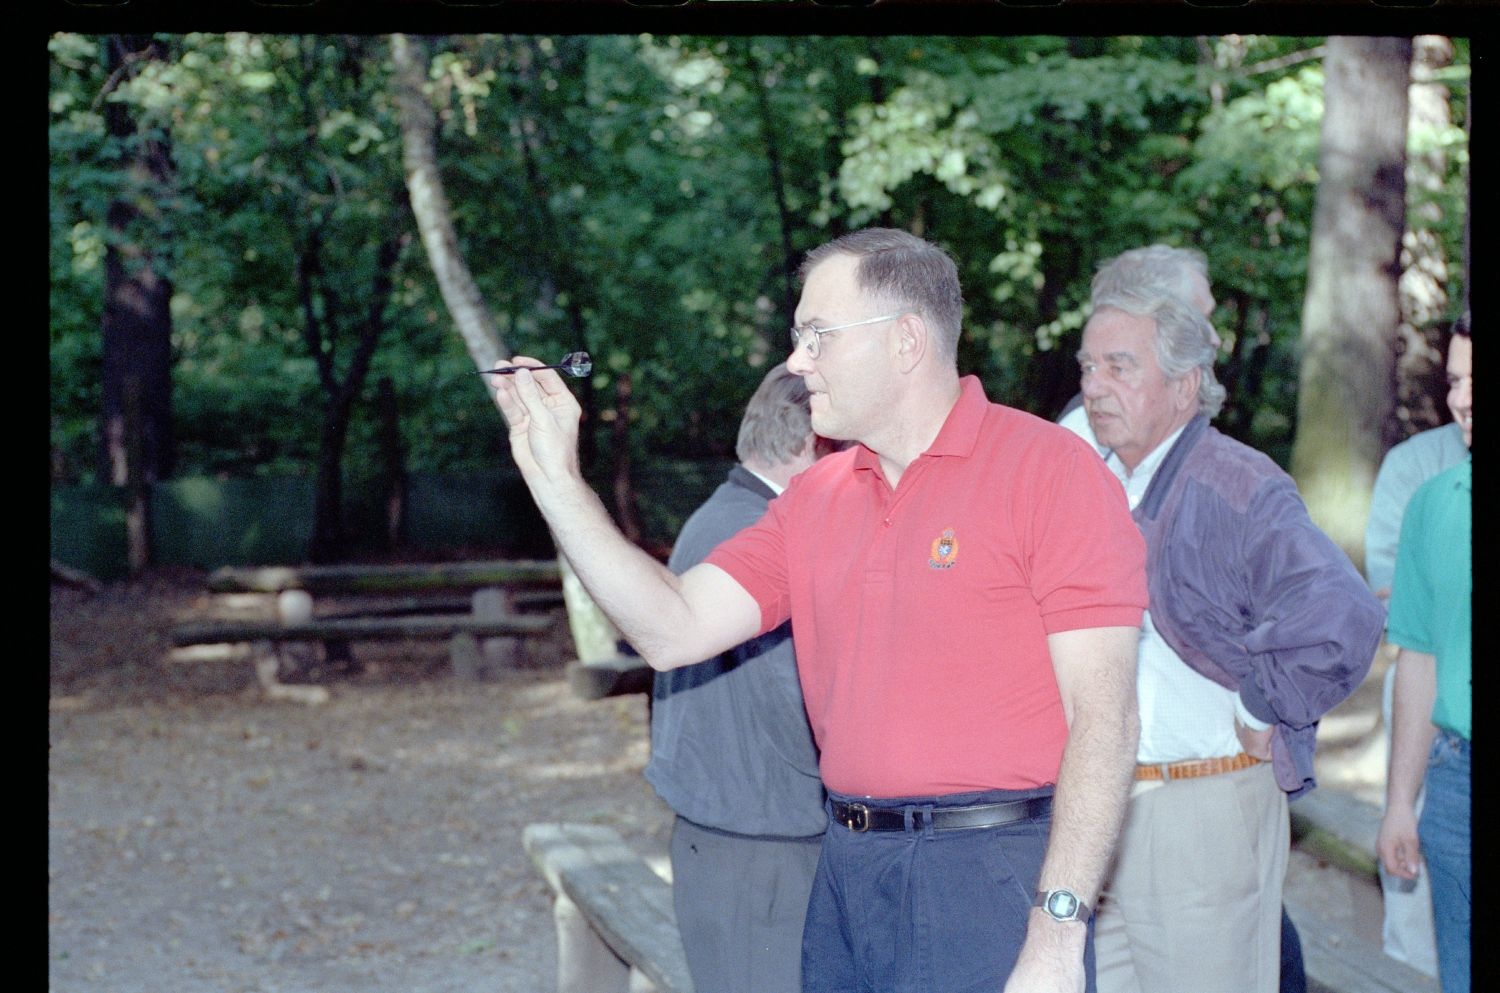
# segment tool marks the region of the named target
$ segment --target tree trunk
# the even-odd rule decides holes
[[[153,482],[170,475],[174,451],[171,411],[170,281],[155,269],[149,248],[131,238],[128,228],[136,209],[118,200],[109,209],[110,240],[105,254],[102,368],[103,425],[101,478],[116,486],[126,485],[131,472],[126,414],[127,398],[133,395],[139,400],[141,446],[139,474]]]
[[[1473,207],[1472,192],[1473,186],[1472,177],[1467,167],[1465,173],[1465,215],[1463,237],[1463,275],[1464,297],[1461,310],[1466,312],[1470,310],[1470,302],[1472,283],[1471,259],[1472,261],[1471,239]],[[1472,125],[1473,111],[1472,86],[1465,88],[1465,148],[1472,148]]]
[[[1363,537],[1373,482],[1383,450],[1381,428],[1395,391],[1393,341],[1400,318],[1397,284],[1405,209],[1405,157],[1411,41],[1405,38],[1334,37],[1328,40],[1317,196],[1309,254],[1307,295],[1304,306],[1297,424],[1291,469],[1314,521],[1362,567]]]
[[[133,377],[125,383],[124,411],[126,464],[127,470],[124,486],[126,493],[125,521],[126,525],[127,567],[131,576],[139,575],[152,561],[153,528],[150,497],[151,487],[145,470],[145,443],[142,411],[143,405],[141,383]]]
[[[792,237],[794,224],[788,200],[778,137],[781,131],[777,126],[763,69],[756,55],[753,38],[745,40],[744,65],[755,94],[761,134],[764,143],[769,182],[778,213],[782,255],[780,276],[783,318],[781,323],[788,327],[795,323],[795,310],[797,303],[794,279],[798,264]],[[785,344],[780,335],[780,325],[773,322],[772,348],[781,349]]]
[[[630,372],[621,372],[616,379],[616,399],[614,413],[612,446],[614,453],[613,492],[616,516],[622,531],[631,542],[639,543],[641,536],[631,469],[629,433],[629,422],[632,388]]]
[[[393,381],[388,375],[378,381],[377,396],[384,481],[383,490],[387,547],[392,550],[401,546],[404,523],[407,488],[407,476],[405,468],[405,451],[401,439],[398,407]]]
[[[393,289],[393,271],[408,235],[395,234],[377,247],[367,310],[358,327],[354,353],[341,380],[333,360],[341,322],[346,318],[329,282],[323,278],[320,231],[314,225],[298,265],[299,290],[304,314],[304,339],[309,352],[315,360],[323,393],[323,412],[315,490],[314,526],[308,553],[313,562],[331,562],[346,553],[347,535],[343,523],[342,492],[342,461],[354,405],[361,392],[385,323],[385,310]]]
[[[427,58],[423,44],[402,34],[393,34],[390,41],[394,86],[402,137],[404,171],[410,204],[428,257],[446,306],[477,368],[490,369],[509,354],[501,335],[462,256],[437,163],[436,118],[425,91]],[[486,377],[476,377],[481,386]]]
[[[1078,395],[1080,382],[1075,354],[1076,347],[1066,347],[1062,337],[1053,337],[1044,345],[1040,341],[1027,359],[1025,370],[1025,384],[1026,410],[1049,419],[1057,417],[1072,397]],[[1041,321],[1050,322],[1057,319],[1062,291],[1067,282],[1066,273],[1070,273],[1076,262],[1066,255],[1049,262],[1045,251],[1040,269],[1045,275],[1037,292],[1036,311]]]
[[[160,220],[159,199],[174,178],[169,146],[164,138],[141,127],[126,104],[112,101],[104,105],[107,133],[125,149],[125,180],[120,193],[107,209],[108,236],[104,264],[104,303],[101,324],[102,342],[100,478],[113,485],[128,488],[127,528],[129,568],[134,575],[150,561],[150,485],[171,475],[174,456],[171,393],[171,284],[152,248],[161,234],[143,228]],[[140,62],[165,57],[160,44],[142,36],[112,36],[104,42],[112,82],[136,74]]]
[[[336,399],[325,407],[320,433],[314,496],[314,525],[309,547],[309,559],[316,564],[336,561],[345,554],[348,537],[343,522],[342,458],[345,450],[351,405]]]
[[[1402,320],[1397,339],[1391,343],[1396,350],[1397,388],[1395,403],[1385,421],[1384,440],[1387,448],[1422,430],[1437,426],[1445,421],[1445,368],[1442,343],[1449,306],[1447,287],[1453,283],[1451,268],[1436,228],[1443,220],[1440,204],[1423,196],[1404,235],[1400,293]],[[1453,60],[1453,43],[1443,36],[1429,35],[1414,39],[1410,92],[1410,128],[1442,129],[1451,125],[1448,86],[1435,76]],[[1442,192],[1447,158],[1440,147],[1409,158],[1406,173],[1408,187],[1417,195]]]

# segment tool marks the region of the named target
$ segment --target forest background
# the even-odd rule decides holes
[[[1466,301],[1469,45],[1465,38],[768,36],[596,35],[57,34],[49,37],[50,449],[54,543],[72,533],[75,564],[108,572],[77,549],[100,541],[78,516],[103,519],[135,568],[173,546],[307,506],[291,545],[268,546],[244,532],[221,558],[338,558],[397,550],[422,530],[411,521],[439,478],[454,481],[478,528],[511,550],[544,553],[545,536],[517,490],[500,420],[475,370],[502,355],[590,352],[595,373],[575,383],[586,410],[585,467],[631,537],[659,550],[730,460],[741,407],[768,366],[785,356],[800,254],[840,233],[873,224],[903,227],[940,243],[958,260],[967,298],[959,368],[980,376],[991,399],[1053,418],[1077,389],[1076,351],[1096,265],[1123,250],[1156,241],[1198,248],[1209,258],[1229,401],[1215,424],[1291,469],[1318,520],[1358,560],[1368,487],[1386,447],[1445,418],[1441,361],[1445,329]],[[164,522],[173,503],[200,509],[201,530]],[[228,484],[244,484],[262,506],[225,504]]]

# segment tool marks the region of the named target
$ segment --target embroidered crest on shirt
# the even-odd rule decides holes
[[[958,542],[954,528],[947,528],[932,542],[929,563],[930,567],[936,569],[949,569],[955,564],[958,551]]]

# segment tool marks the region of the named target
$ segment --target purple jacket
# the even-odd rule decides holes
[[[1343,551],[1312,523],[1292,479],[1268,457],[1217,432],[1201,414],[1189,422],[1158,470],[1133,514],[1148,543],[1147,568],[1151,618],[1164,639],[1190,667],[1225,687],[1237,690],[1250,713],[1277,727],[1272,740],[1273,765],[1278,784],[1294,797],[1314,787],[1313,760],[1318,719],[1358,688],[1372,664],[1384,627],[1384,610]]]

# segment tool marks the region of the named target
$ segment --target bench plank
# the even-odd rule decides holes
[[[479,637],[521,636],[542,634],[552,627],[553,620],[547,616],[520,615],[507,617],[479,619],[468,616],[426,616],[375,618],[318,619],[291,625],[272,620],[250,620],[184,624],[172,629],[172,643],[177,646],[258,641],[280,641],[426,639],[443,639],[459,633],[469,633]]]
[[[1438,993],[1439,982],[1370,946],[1341,940],[1339,935],[1306,924],[1317,921],[1317,909],[1300,907],[1291,892],[1283,898],[1294,921],[1298,922],[1310,992],[1315,993]],[[1291,833],[1296,845],[1371,883],[1379,881],[1375,845],[1381,814],[1380,808],[1350,793],[1324,787],[1304,795],[1290,804]]]
[[[397,597],[379,602],[367,602],[326,611],[320,615],[320,619],[349,619],[423,615],[431,616],[470,614],[474,608],[472,596],[457,595],[432,597]],[[561,589],[549,590],[519,590],[510,595],[513,607],[529,609],[546,609],[564,606]]]
[[[1286,908],[1298,925],[1310,993],[1439,993],[1439,982],[1375,949],[1342,943],[1338,935],[1328,933],[1316,926],[1316,915],[1288,900]]]
[[[556,893],[566,896],[616,955],[648,978],[661,993],[692,993],[693,988],[676,924],[670,885],[654,872],[612,829],[596,825],[549,823],[528,825],[523,832],[523,847]]]
[[[252,568],[226,567],[215,570],[207,579],[207,588],[214,592],[260,592],[275,593],[290,589],[301,589],[316,593],[378,593],[409,590],[442,589],[495,586],[559,586],[562,575],[556,560],[491,560],[470,562],[405,565],[372,565],[284,566]]]

